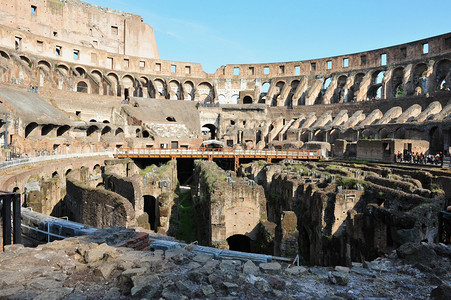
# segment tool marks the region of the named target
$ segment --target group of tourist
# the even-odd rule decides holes
[[[399,150],[396,156],[396,161],[399,162],[403,162],[421,164],[426,164],[441,165],[443,162],[443,155],[441,152],[434,155],[430,154],[425,154],[418,152],[414,152],[412,153],[408,151],[405,151],[405,153],[401,153]]]
[[[30,85],[29,89],[27,90],[30,92],[34,93],[38,93],[38,86],[36,85],[37,86]]]

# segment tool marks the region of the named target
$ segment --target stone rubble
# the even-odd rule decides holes
[[[371,262],[354,263],[352,267],[322,267],[290,266],[284,263],[274,262],[256,264],[250,261],[244,262],[237,260],[218,260],[209,255],[193,253],[189,247],[172,249],[165,251],[138,251],[128,248],[111,246],[120,244],[120,238],[130,235],[114,231],[116,239],[111,237],[112,231],[107,229],[97,232],[95,236],[87,236],[57,241],[34,248],[25,248],[20,245],[7,246],[4,253],[0,253],[0,299],[270,299],[428,299],[451,299],[451,276],[450,271],[451,247],[441,244],[406,244],[388,257],[377,259]]]

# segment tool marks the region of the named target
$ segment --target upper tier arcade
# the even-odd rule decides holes
[[[160,60],[152,27],[142,22],[140,16],[96,6],[76,0],[61,1],[55,0],[37,0],[32,2],[23,0],[7,1],[1,0],[0,11],[0,79],[14,83],[101,95],[117,96],[124,99],[130,96],[148,98],[197,101],[202,103],[229,104],[248,104],[257,103],[290,108],[303,105],[343,103],[419,95],[425,95],[434,91],[451,87],[451,33],[390,47],[365,52],[313,60],[279,63],[230,65],[220,67],[214,74],[206,74],[199,63],[180,62]]]

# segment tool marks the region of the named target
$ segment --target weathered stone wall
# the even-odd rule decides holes
[[[136,225],[134,210],[132,204],[125,198],[117,194],[101,188],[91,188],[82,181],[83,170],[73,170],[67,179],[67,184],[66,188],[67,194],[64,200],[69,219],[77,222],[95,227],[102,228],[114,226],[127,227],[131,227]]]
[[[197,228],[200,243],[208,245],[216,245],[222,247],[226,247],[228,238],[235,235],[245,235],[255,241],[260,220],[266,220],[266,202],[263,188],[255,184],[255,182],[247,179],[235,177],[232,173],[228,173],[219,168],[216,164],[206,161],[195,161],[195,180],[193,192],[195,209],[198,227]]]

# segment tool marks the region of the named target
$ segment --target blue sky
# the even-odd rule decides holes
[[[213,73],[222,65],[230,64],[284,62],[319,58],[347,54],[390,46],[446,33],[451,31],[450,21],[451,3],[447,1],[430,0],[426,1],[409,0],[325,0],[321,1],[285,0],[240,0],[201,0],[197,1],[169,0],[88,0],[88,2],[141,15],[146,23],[154,28],[161,59],[188,62],[200,62],[206,72]]]

